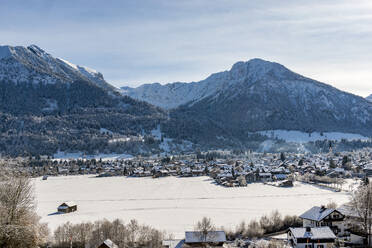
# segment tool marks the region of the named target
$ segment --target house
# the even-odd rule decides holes
[[[185,240],[184,239],[180,240],[181,239],[176,239],[174,240],[163,240],[162,243],[162,247],[165,248],[182,248],[184,244]]]
[[[370,164],[365,165],[363,169],[363,170],[367,177],[372,176],[372,163],[368,163]]]
[[[327,208],[323,206],[319,207],[315,206],[309,210],[299,216],[303,221],[303,227],[319,227],[326,226],[330,227],[334,234],[341,236],[345,234],[346,227],[344,222],[345,216],[339,211],[335,209],[331,208]]]
[[[348,235],[349,233],[348,243],[355,245],[355,244],[359,245],[364,244],[366,244],[367,240],[367,235],[363,234],[362,230],[362,226],[363,221],[359,214],[358,213],[351,205],[345,204],[336,209],[340,212],[345,216],[346,222],[346,228]]]
[[[289,228],[287,235],[288,240],[292,247],[297,248],[326,248],[331,246],[336,241],[336,237],[332,230],[328,227],[322,226],[324,227],[307,227],[293,228]]]
[[[278,180],[286,180],[287,179],[287,175],[285,174],[275,174],[273,177],[273,179]]]
[[[99,246],[96,248],[118,248],[118,246],[109,239],[106,240]]]
[[[260,174],[259,172],[259,177],[263,182],[272,181],[272,174],[268,172],[261,172]]]
[[[185,232],[185,244],[189,246],[194,246],[198,247],[202,245],[208,245],[206,244],[217,246],[222,246],[225,241],[226,243],[226,235],[224,231],[210,231],[205,234],[203,232],[197,231],[187,231],[189,232]]]
[[[189,232],[185,232],[185,239],[163,240],[162,243],[162,247],[165,248],[179,248],[200,247],[223,247],[223,246],[226,241],[226,235],[224,231],[208,231],[205,235],[203,232],[197,231],[187,231]]]
[[[69,202],[65,202],[60,205],[57,210],[59,211],[57,212],[68,213],[72,212],[77,211],[77,204],[73,203],[75,202],[70,201]]]

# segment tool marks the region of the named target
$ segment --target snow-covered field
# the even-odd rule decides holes
[[[359,134],[346,133],[334,132],[327,132],[321,133],[317,132],[307,133],[299,131],[291,130],[268,130],[264,131],[255,132],[273,139],[282,139],[288,142],[304,143],[312,141],[323,140],[331,140],[340,141],[341,139],[352,140],[363,140],[365,141],[370,139],[370,138],[363,136]]]
[[[133,156],[129,154],[114,154],[116,153],[108,154],[103,154],[89,155],[85,155],[80,152],[74,153],[67,153],[59,151],[53,155],[53,158],[56,160],[60,160],[87,159],[95,159],[97,160],[101,159],[104,161],[108,160],[127,159],[132,158]]]
[[[157,179],[147,178],[133,178],[119,177],[97,178],[93,176],[66,176],[64,177],[50,177],[44,182],[40,178],[34,179],[36,195],[38,206],[38,214],[42,217],[42,221],[49,223],[49,227],[53,230],[60,224],[69,221],[75,223],[83,221],[92,221],[105,218],[109,219],[120,218],[126,221],[134,218],[141,222],[172,233],[177,237],[182,237],[185,230],[193,229],[194,224],[204,216],[211,217],[217,226],[232,227],[242,221],[257,218],[276,209],[283,214],[300,214],[314,205],[326,204],[332,201],[341,204],[348,201],[349,195],[344,192],[337,193],[311,185],[298,183],[292,188],[279,188],[259,183],[251,184],[247,187],[235,188],[226,188],[216,185],[207,177],[199,177],[185,178],[169,177]],[[78,211],[70,214],[55,214],[58,205],[65,201],[75,201],[78,205]]]

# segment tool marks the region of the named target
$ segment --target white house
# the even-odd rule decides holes
[[[345,224],[345,216],[339,211],[335,209],[331,208],[327,208],[323,206],[319,207],[315,206],[299,216],[303,221],[303,227],[317,227],[328,226],[333,231],[335,235],[344,236],[347,228]]]
[[[288,240],[291,246],[295,248],[326,248],[331,246],[335,241],[336,237],[332,230],[328,227],[302,227],[298,228],[289,228],[287,235]]]

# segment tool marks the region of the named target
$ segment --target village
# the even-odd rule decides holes
[[[87,159],[83,157],[78,159],[56,159],[45,157],[37,157],[10,159],[3,159],[4,163],[11,164],[13,170],[20,174],[25,174],[32,177],[42,177],[46,180],[50,176],[84,175],[91,174],[100,177],[120,176],[139,177],[149,177],[156,178],[170,176],[184,177],[207,176],[213,178],[216,184],[226,187],[243,187],[255,182],[264,182],[275,186],[290,187],[295,180],[310,183],[318,184],[337,190],[341,189],[346,179],[351,178],[362,179],[372,175],[372,149],[364,147],[364,149],[351,152],[333,153],[331,149],[329,153],[323,154],[261,153],[246,152],[238,155],[232,152],[220,151],[183,155],[172,155],[145,157],[140,156],[124,159]]]

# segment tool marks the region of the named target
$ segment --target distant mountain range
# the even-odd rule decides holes
[[[367,97],[366,98],[367,100],[372,102],[372,94]]]
[[[280,64],[257,59],[253,59],[247,62],[239,62],[233,65],[231,70],[213,74],[206,79],[199,82],[165,84],[167,85],[151,84],[143,85],[136,88],[122,88],[123,94],[142,100],[163,108],[170,110],[171,122],[171,128],[166,130],[174,136],[181,138],[189,137],[192,141],[196,142],[203,136],[209,143],[212,139],[215,143],[221,142],[221,139],[232,139],[243,142],[253,132],[271,130],[295,130],[308,133],[316,132],[331,132],[354,133],[368,136],[372,135],[372,104],[361,97],[341,91],[328,85],[305,77],[293,72]]]
[[[231,70],[213,74],[201,82],[165,84],[146,84],[136,88],[124,87],[118,89],[106,82],[102,74],[86,67],[75,65],[65,60],[54,57],[35,45],[27,47],[0,46],[0,152],[13,155],[42,154],[53,154],[60,150],[64,151],[134,153],[153,153],[183,150],[186,143],[188,150],[218,148],[258,149],[268,139],[286,139],[285,135],[313,136],[312,140],[335,137],[362,138],[372,136],[372,103],[363,98],[339,90],[326,84],[310,79],[295,73],[280,64],[258,59],[235,63]]]

